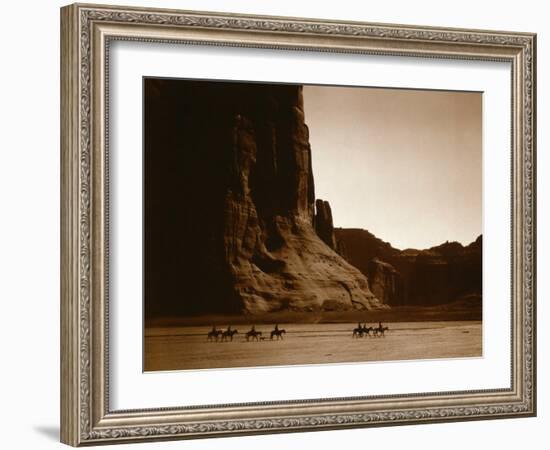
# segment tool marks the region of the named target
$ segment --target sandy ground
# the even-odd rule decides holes
[[[251,325],[241,324],[232,327],[239,330],[232,342],[208,342],[207,334],[211,327],[197,326],[147,327],[145,333],[145,371],[285,365],[373,361],[469,357],[482,357],[482,327],[480,321],[440,322],[407,322],[383,323],[390,328],[384,337],[374,337],[352,338],[352,331],[358,323],[280,323],[278,328],[287,330],[283,340],[270,340],[269,335],[274,326],[264,325],[256,326],[256,330],[263,332],[264,340],[247,342],[243,334],[250,329]]]

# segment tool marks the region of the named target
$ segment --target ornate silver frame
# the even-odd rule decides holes
[[[536,34],[440,28],[274,17],[75,4],[61,9],[61,367],[61,441],[74,446],[150,440],[206,437],[358,427],[528,416],[536,415],[535,263],[536,259],[535,132]],[[109,43],[116,39],[335,52],[507,61],[512,67],[512,287],[512,382],[510,388],[480,391],[413,394],[370,398],[360,397],[148,410],[112,411],[109,407],[108,382],[108,273],[106,265],[108,246],[106,229],[108,215],[107,178],[108,113],[106,106]]]

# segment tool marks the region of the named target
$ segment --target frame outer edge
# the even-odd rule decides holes
[[[77,8],[73,5],[61,8],[60,13],[61,31],[60,42],[61,46],[60,65],[61,80],[60,87],[61,101],[60,118],[61,174],[60,185],[61,195],[60,240],[61,244],[60,265],[60,283],[61,299],[60,320],[61,324],[60,345],[61,398],[60,419],[60,439],[62,443],[77,446],[80,440],[78,419],[79,415],[79,352],[78,345],[79,323],[78,264],[79,241],[78,236],[78,197],[79,187],[78,168],[79,164],[78,129],[79,106],[78,93],[79,89],[78,78],[79,69],[78,60],[78,31]]]
[[[61,8],[61,328],[61,441],[72,446],[240,435],[376,426],[529,416],[536,414],[536,331],[535,327],[536,209],[536,141],[536,36],[531,33],[513,33],[479,30],[445,29],[386,24],[349,23],[337,28],[338,22],[320,20],[183,11],[95,5],[75,4]],[[174,25],[209,31],[227,28],[234,32],[247,29],[248,23],[263,36],[267,33],[302,36],[330,34],[335,30],[337,36],[355,39],[352,28],[371,26],[360,39],[378,38],[426,45],[434,42],[454,46],[453,34],[460,34],[458,41],[462,46],[508,49],[516,55],[517,73],[521,82],[515,92],[523,101],[517,106],[519,115],[514,121],[514,128],[521,137],[513,142],[521,155],[518,166],[521,170],[517,196],[521,197],[519,220],[523,232],[513,240],[520,243],[519,266],[523,269],[527,258],[531,271],[528,278],[521,277],[526,290],[518,289],[521,336],[515,360],[522,370],[518,372],[519,398],[512,398],[505,405],[475,404],[470,407],[439,408],[418,417],[410,415],[416,410],[403,409],[375,414],[358,412],[282,417],[243,418],[235,420],[180,423],[148,423],[152,411],[143,411],[146,421],[131,426],[118,422],[116,413],[112,423],[102,424],[105,414],[106,391],[98,375],[103,374],[102,351],[97,351],[105,335],[96,326],[104,313],[98,293],[103,285],[93,282],[103,272],[94,265],[101,264],[95,243],[102,231],[96,209],[98,205],[97,176],[103,167],[96,154],[98,141],[98,105],[95,89],[96,68],[92,67],[94,38],[90,24],[96,22],[135,23],[143,25],[170,25],[170,13],[176,14]],[[394,34],[379,34],[376,28],[386,28]],[[181,18],[193,18],[188,25],[178,22]],[[489,58],[491,52],[472,55]],[[523,196],[526,188],[532,195],[527,199]],[[532,359],[525,361],[525,350]],[[532,75],[527,84],[524,75]],[[524,163],[532,172],[526,173]],[[526,202],[530,209],[525,215]],[[437,54],[424,48],[423,52]],[[525,51],[532,57],[525,59]]]
[[[535,306],[533,309],[533,321],[534,325],[533,342],[533,351],[535,358],[533,365],[533,375],[534,389],[533,407],[534,415],[537,416],[538,400],[537,395],[538,381],[537,350],[538,352],[537,341],[537,311],[537,263],[537,230],[536,226],[537,222],[537,198],[536,194],[537,190],[537,165],[538,161],[537,152],[537,74],[537,64],[538,38],[535,34],[533,37],[533,131],[534,135],[533,144],[533,156],[535,164],[533,166],[533,175],[535,195],[533,209],[533,219],[535,226],[533,236],[533,256],[535,263],[533,269],[533,298],[535,302]]]
[[[537,418],[538,408],[537,394],[538,390],[537,341],[537,158],[537,51],[537,34],[533,33],[531,37],[531,49],[532,53],[531,66],[532,81],[531,88],[531,156],[531,187],[532,191],[531,218],[531,241],[532,245],[531,264],[532,273],[531,284],[532,318],[531,324],[532,328],[531,339],[532,350],[531,373],[532,391],[531,406],[532,416]]]

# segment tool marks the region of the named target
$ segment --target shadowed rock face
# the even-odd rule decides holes
[[[457,242],[450,242],[425,250],[408,249],[401,251],[394,248],[388,243],[381,240],[366,230],[335,228],[335,234],[339,247],[345,249],[344,254],[347,260],[362,271],[369,279],[373,293],[383,302],[392,305],[426,306],[443,304],[456,301],[466,296],[481,298],[482,288],[482,237],[480,236],[471,244],[464,246]]]
[[[404,293],[403,288],[403,278],[399,272],[390,264],[382,261],[377,258],[372,258],[367,264],[367,272],[372,292],[385,304],[396,304],[398,300],[403,298]]]
[[[190,313],[258,313],[281,310],[299,310],[370,309],[382,306],[370,290],[366,276],[346,261],[319,237],[314,228],[315,200],[308,130],[304,120],[302,87],[292,85],[260,85],[147,79],[145,83],[145,304],[147,315]],[[320,221],[331,218],[330,207],[322,203],[323,208],[316,212]]]
[[[314,220],[315,228],[316,232],[323,242],[328,245],[331,249],[336,250],[336,241],[334,233],[333,219],[330,205],[328,201],[324,201],[318,198],[315,203],[316,208],[316,212]]]

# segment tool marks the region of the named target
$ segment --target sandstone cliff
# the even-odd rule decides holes
[[[403,277],[391,264],[384,262],[377,258],[372,258],[367,264],[367,273],[371,286],[372,292],[385,304],[389,305],[398,303],[399,299],[402,299],[404,295]]]
[[[464,246],[457,242],[449,242],[424,250],[408,249],[401,251],[394,248],[388,243],[381,240],[366,230],[335,228],[335,236],[339,247],[345,249],[343,253],[347,260],[362,271],[369,279],[373,293],[381,300],[390,305],[425,306],[446,304],[467,298],[477,298],[480,302],[482,291],[482,237],[480,236],[471,244]]]
[[[145,84],[145,296],[146,315],[189,313],[259,313],[283,310],[377,309],[383,306],[371,291],[367,276],[336,253],[330,205],[318,201],[316,212],[311,152],[303,108],[302,87],[294,85],[263,85],[146,79]]]

